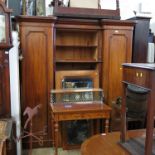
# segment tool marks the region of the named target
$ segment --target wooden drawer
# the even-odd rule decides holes
[[[148,78],[149,80],[149,74],[148,70],[144,69],[136,68],[124,67],[123,72],[124,77],[123,75],[123,81],[129,82],[129,83],[137,85],[142,87],[149,88],[149,83]]]
[[[96,112],[92,113],[94,112],[86,113],[80,113],[66,114],[61,114],[63,115],[59,114],[59,120],[74,120],[78,119],[79,120],[86,119],[90,119],[105,118],[110,118],[110,113],[108,112],[109,111],[105,112],[101,111],[103,112]]]

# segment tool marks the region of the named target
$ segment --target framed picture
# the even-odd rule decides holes
[[[43,0],[36,0],[36,15],[40,16],[44,16],[45,14],[45,1]]]
[[[20,16],[18,15],[22,14],[22,10],[21,12],[22,6],[22,0],[7,0],[7,3],[8,7],[12,9],[14,11],[10,14],[13,16]]]

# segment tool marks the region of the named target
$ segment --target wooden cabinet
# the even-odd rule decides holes
[[[102,85],[105,96],[105,102],[110,105],[117,100],[118,97],[121,97],[122,93],[122,84],[121,86],[122,78],[122,68],[121,64],[125,62],[131,62],[132,54],[132,41],[133,27],[133,23],[125,21],[104,21],[103,19],[102,23],[103,35],[102,45],[103,43],[103,52],[102,59],[103,63],[102,74],[102,80],[103,78]]]
[[[3,118],[7,118],[11,116],[11,112],[10,97],[10,81],[9,76],[10,78],[9,73],[9,56],[8,52],[6,52],[2,50],[0,50],[0,117]]]
[[[41,108],[37,116],[33,118],[33,133],[45,130],[45,134],[40,136],[43,136],[43,145],[50,146],[51,138],[52,138],[51,133],[51,125],[50,121],[51,121],[49,110],[50,96],[50,91],[53,87],[53,70],[54,72],[53,63],[53,29],[55,18],[41,17],[25,17],[18,17],[20,31],[21,53],[23,57],[21,64],[21,112],[22,114],[27,106],[33,108],[37,105],[41,104]],[[23,127],[26,119],[27,118],[22,115],[21,122]],[[33,141],[34,146],[38,146],[38,141]],[[29,142],[24,139],[23,143]]]
[[[136,22],[134,30],[133,39],[133,51],[132,62],[139,63],[145,63],[147,62],[147,58],[148,42],[149,33],[150,21],[150,17],[135,17],[128,19]]]

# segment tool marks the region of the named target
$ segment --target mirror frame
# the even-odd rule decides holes
[[[53,6],[53,15],[57,16],[58,17],[80,18],[89,19],[116,19],[120,20],[120,13],[119,4],[119,0],[116,0],[116,10],[106,9],[101,9],[100,7],[96,9],[94,8],[85,8],[64,6],[63,1],[64,0],[52,0],[50,5],[48,6]]]

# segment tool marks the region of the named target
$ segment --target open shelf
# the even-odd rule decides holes
[[[62,60],[56,60],[56,63],[100,63],[103,61],[90,60],[92,59],[88,60],[79,60],[81,59],[77,60],[69,59],[66,59]]]
[[[94,30],[90,31],[91,30],[87,31],[80,31],[76,29],[72,30],[74,29],[69,30],[59,29],[61,30],[57,30],[56,35],[57,35],[56,44],[58,46],[72,46],[77,47],[75,46],[82,47],[95,47],[93,46],[97,47],[98,43],[98,35],[97,31]]]
[[[80,45],[70,44],[66,44],[60,45],[62,44],[56,44],[56,47],[61,48],[74,48],[72,47],[77,48],[75,47],[82,48],[97,48],[99,46],[97,45],[86,45],[78,44]]]
[[[71,60],[73,61],[71,62],[79,62],[79,60],[82,60],[82,62],[86,61],[87,62],[93,62],[98,60],[98,48],[99,36],[97,31],[95,30],[82,31],[78,29],[58,29],[56,32],[56,51],[55,55],[56,57],[56,61],[63,62],[67,60],[68,63],[68,59]]]
[[[55,51],[55,67],[56,71],[83,70],[91,70],[95,71],[98,70],[99,66],[101,63],[101,59],[99,53],[99,39],[100,37],[98,29],[84,29],[82,24],[78,26],[80,27],[76,26],[76,28],[69,28],[64,26],[64,29],[63,27],[59,28],[56,29]]]

